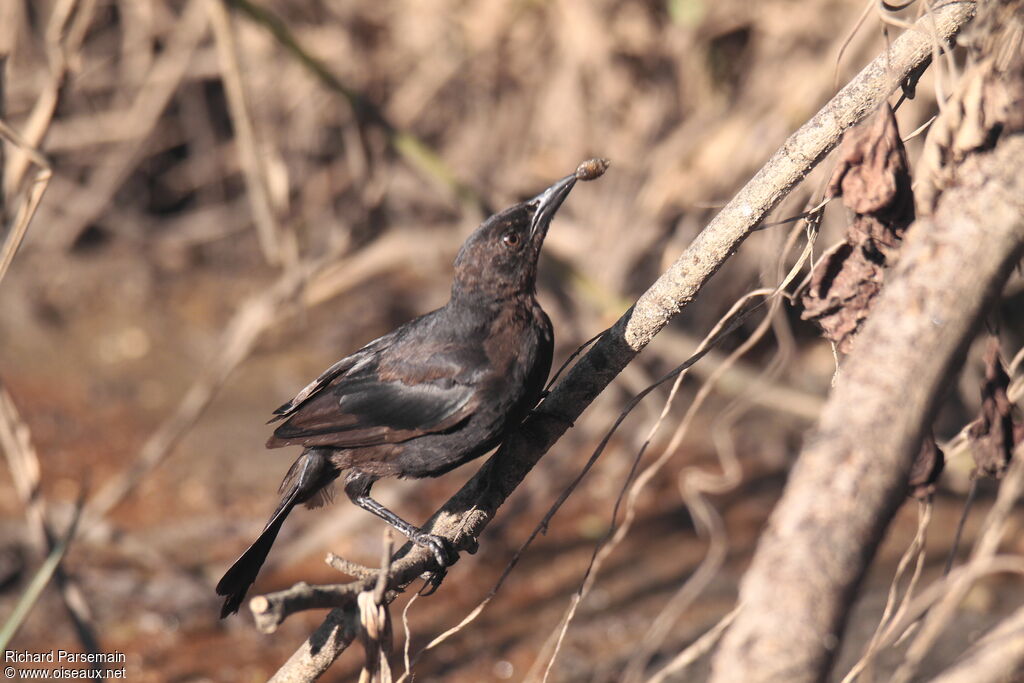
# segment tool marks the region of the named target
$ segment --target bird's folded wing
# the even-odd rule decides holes
[[[386,347],[394,333],[391,333],[375,340],[355,353],[336,362],[305,387],[292,399],[274,410],[274,417],[267,422],[271,423],[287,418],[296,412],[305,402],[344,374],[355,373],[376,362],[376,353],[382,347]]]
[[[420,363],[413,367],[383,369],[375,362],[337,373],[302,402],[289,408],[285,416],[286,422],[276,429],[274,436],[267,442],[269,447],[297,444],[312,446],[358,447],[401,442],[426,434],[446,431],[471,416],[476,407],[475,390],[472,384],[460,383],[443,370],[448,364],[438,357],[439,363]]]

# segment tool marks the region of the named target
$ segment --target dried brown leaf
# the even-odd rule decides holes
[[[1024,130],[1024,20],[1015,4],[995,1],[981,5],[972,29],[964,40],[977,64],[963,77],[930,131],[922,155],[919,177],[918,210],[930,214],[943,190],[955,183],[955,167],[968,155],[993,147],[1000,138]]]
[[[944,468],[945,462],[944,453],[938,446],[932,433],[928,433],[923,440],[920,450],[914,460],[908,480],[908,495],[921,500],[928,498],[935,492],[937,482]]]
[[[904,227],[913,219],[905,214],[911,210],[909,166],[893,110],[887,105],[876,113],[870,122],[848,131],[838,153],[839,161],[830,180],[827,197],[841,196],[845,205],[858,215],[873,215],[884,221],[887,228]],[[899,238],[899,234],[878,233],[866,235],[892,246]]]
[[[874,300],[881,288],[884,260],[877,254],[872,258],[864,248],[846,243],[820,262],[813,272],[811,285],[803,296],[803,307],[801,318],[817,322],[822,329],[825,337],[836,343],[839,351],[844,354],[849,352],[854,336],[869,312]]]
[[[839,153],[839,161],[829,183],[828,197],[842,196],[844,203],[855,214],[849,225],[845,243],[821,261],[814,270],[810,287],[804,295],[802,318],[817,321],[826,337],[834,342],[841,353],[849,352],[855,334],[868,314],[883,282],[885,269],[895,259],[903,232],[913,219],[913,198],[906,154],[892,109],[885,105],[869,123],[848,131]]]
[[[1001,478],[1009,464],[1015,444],[1024,433],[1022,425],[1014,419],[1013,406],[1006,394],[1010,379],[1003,366],[1000,356],[998,337],[992,336],[985,357],[985,380],[981,390],[982,399],[981,414],[968,428],[968,438],[976,465],[975,476],[985,476]]]

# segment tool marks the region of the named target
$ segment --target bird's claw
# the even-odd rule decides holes
[[[436,567],[423,573],[421,577],[426,583],[419,593],[423,598],[433,594],[441,584],[447,573],[447,567],[455,563],[459,558],[459,554],[447,539],[420,531],[410,536],[410,540],[416,544],[426,548],[431,552],[436,563]]]
[[[447,568],[442,568],[438,569],[425,571],[420,577],[426,582],[417,594],[421,597],[427,597],[433,594],[440,586],[447,573]]]
[[[440,536],[430,534],[420,531],[410,536],[410,540],[414,543],[423,547],[429,550],[437,563],[437,567],[443,570],[456,562],[459,558],[459,554],[454,548],[448,540]]]

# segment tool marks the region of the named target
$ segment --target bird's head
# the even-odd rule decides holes
[[[535,287],[539,254],[552,219],[578,179],[577,173],[563,178],[533,198],[515,205],[487,219],[467,239],[461,248],[455,261],[455,276],[452,289],[452,298],[481,296],[489,298],[502,298],[532,292]]]

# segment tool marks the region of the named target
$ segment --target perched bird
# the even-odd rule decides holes
[[[551,220],[579,178],[587,181],[603,174],[608,162],[597,159],[582,163],[575,173],[562,179],[538,195],[489,218],[463,243],[454,264],[454,279],[449,300],[443,307],[414,319],[334,364],[274,413],[282,421],[266,445],[270,448],[299,444],[305,449],[289,470],[281,486],[282,499],[259,537],[235,562],[215,588],[225,599],[220,617],[236,612],[264,561],[287,515],[297,505],[318,506],[329,496],[332,483],[342,475],[345,493],[356,505],[379,516],[416,543],[430,549],[441,571],[458,557],[456,552],[440,537],[428,534],[397,516],[370,497],[371,485],[381,477],[436,477],[489,451],[520,423],[540,399],[552,363],[553,337],[551,322],[535,298],[538,257]]]

